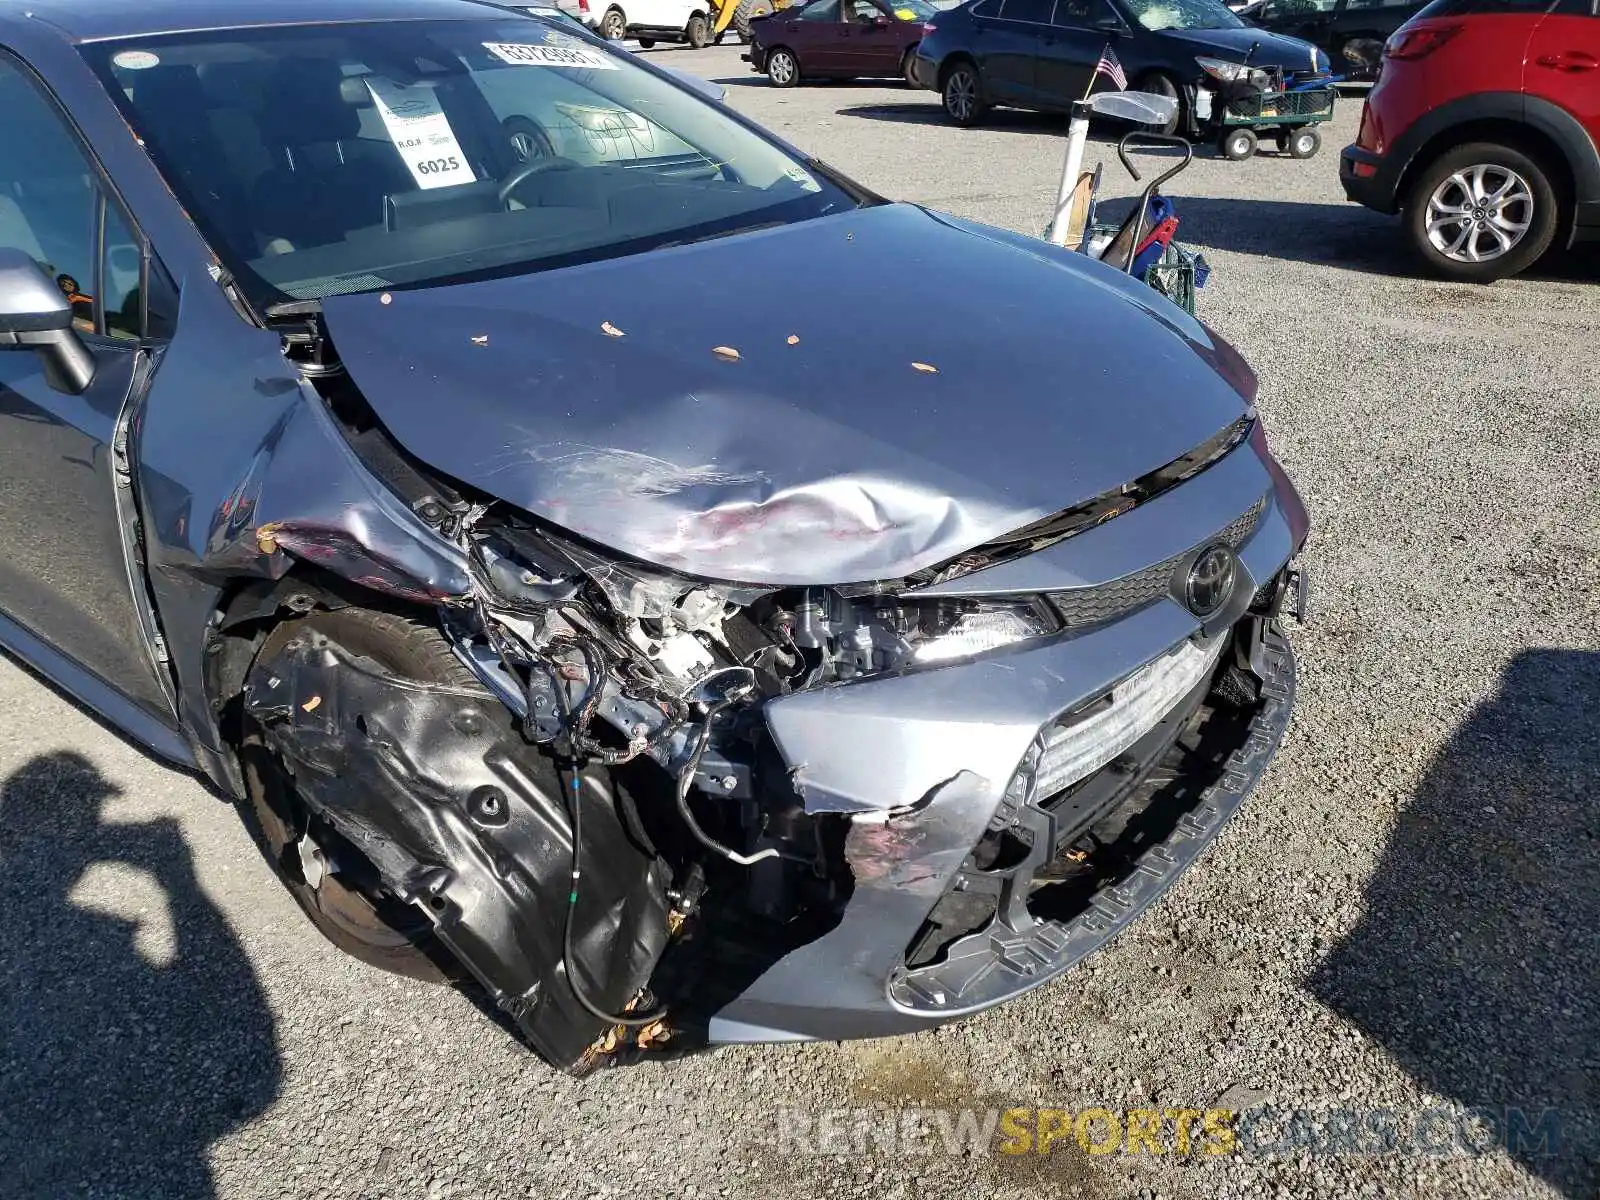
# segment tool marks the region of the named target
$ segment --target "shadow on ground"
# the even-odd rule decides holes
[[[1377,275],[1413,278],[1432,278],[1408,242],[1400,217],[1380,214],[1353,204],[1222,198],[1185,195],[1181,174],[1161,190],[1173,200],[1180,222],[1178,239],[1183,245],[1335,267]],[[1519,279],[1591,283],[1600,278],[1600,258],[1590,247],[1571,251],[1555,249]],[[1127,192],[1138,186],[1126,177],[1112,147],[1105,161],[1107,187]],[[1119,222],[1132,206],[1131,197],[1108,199],[1099,208],[1097,220]],[[1135,158],[1147,180],[1164,169],[1160,162],[1145,163]],[[1315,309],[1312,303],[1304,316],[1314,320]]]
[[[209,1145],[263,1111],[279,1093],[282,1070],[271,1013],[240,944],[198,885],[190,853],[175,821],[108,821],[106,807],[119,793],[80,755],[64,752],[35,757],[0,785],[0,923],[6,946],[0,970],[0,1163],[5,1197],[113,1196],[208,1197],[214,1194],[206,1157]]]
[[[1600,959],[1596,939],[1600,918],[1600,652],[1534,650],[1514,658],[1496,695],[1473,712],[1431,764],[1366,891],[1366,917],[1315,971],[1310,987],[1317,997],[1387,1049],[1420,1086],[1453,1101],[1503,1115],[1508,1108],[1522,1111],[1500,1122],[1514,1159],[1574,1200],[1592,1200],[1600,1180]]]

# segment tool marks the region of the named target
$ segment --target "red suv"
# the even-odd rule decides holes
[[[1600,239],[1600,18],[1597,0],[1436,0],[1387,40],[1378,81],[1366,99],[1357,141],[1341,153],[1341,182],[1350,199],[1385,213],[1403,212],[1407,231],[1423,258],[1440,274],[1463,281],[1486,282],[1516,274],[1533,263],[1553,244]]]

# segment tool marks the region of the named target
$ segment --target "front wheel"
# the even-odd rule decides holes
[[[732,22],[735,31],[743,43],[748,44],[752,41],[750,24],[754,20],[774,12],[773,0],[739,0],[735,10]]]
[[[694,49],[702,49],[710,43],[711,39],[710,25],[705,16],[697,13],[689,18],[685,33],[687,44]]]
[[[951,120],[961,126],[971,126],[978,123],[986,109],[981,98],[980,81],[976,69],[968,63],[959,63],[947,72],[941,92],[944,111]]]
[[[1175,135],[1183,122],[1183,100],[1177,85],[1170,77],[1160,74],[1145,76],[1139,83],[1137,89],[1172,99],[1175,104],[1174,113],[1171,119],[1159,127],[1151,127],[1152,131],[1169,136]]]
[[[248,800],[242,815],[271,866],[314,926],[333,944],[365,963],[393,973],[436,982],[455,981],[461,969],[435,936],[432,923],[420,909],[387,893],[376,867],[360,845],[346,838],[299,797],[293,774],[269,747],[260,727],[248,721],[239,747]],[[294,639],[315,633],[407,680],[471,688],[477,685],[437,630],[392,613],[349,608],[286,621],[269,634],[258,652],[258,661],[269,661]]]
[[[1223,131],[1218,143],[1219,154],[1231,161],[1242,161],[1250,158],[1257,152],[1258,140],[1254,132],[1248,128],[1241,127]]]
[[[1405,206],[1405,218],[1411,241],[1425,262],[1437,273],[1459,281],[1485,283],[1516,275],[1539,259],[1552,244],[1560,219],[1558,198],[1540,163],[1510,146],[1474,142],[1444,154],[1417,176]]]
[[[792,52],[785,48],[777,48],[770,52],[767,59],[766,69],[770,80],[775,86],[785,88],[794,86],[799,82],[800,74],[798,63]]]
[[[611,8],[605,14],[600,24],[600,33],[606,40],[622,40],[626,34],[627,24],[624,13],[619,8]]]

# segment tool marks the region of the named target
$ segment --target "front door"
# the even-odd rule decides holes
[[[1600,20],[1592,0],[1561,0],[1554,11],[1542,19],[1535,29],[1526,54],[1525,89],[1529,96],[1540,97],[1562,108],[1584,125],[1592,139],[1600,144]]]
[[[899,74],[905,43],[894,15],[875,0],[844,0],[843,47],[847,73],[854,76],[887,76]]]
[[[1115,45],[1115,39],[1108,34],[1102,24],[1117,19],[1107,0],[1056,0],[1049,34],[1045,38],[1036,69],[1036,83],[1041,103],[1064,110],[1069,109],[1072,102],[1086,97],[1090,90],[1095,68],[1104,50]],[[1104,78],[1102,87],[1114,88],[1115,84]]]
[[[140,365],[145,318],[143,244],[118,206],[109,200],[82,147],[54,104],[12,58],[0,56],[0,244],[29,254],[73,301],[76,326],[97,362],[92,384],[82,395],[67,395],[46,384],[40,356],[26,349],[0,349],[0,613],[169,724],[173,718],[135,609],[111,450],[118,421]]]
[[[975,23],[981,31],[977,41],[982,75],[987,96],[991,100],[1016,103],[1032,107],[1036,97],[1035,70],[1042,39],[1049,31],[1053,0],[984,0],[973,12]]]

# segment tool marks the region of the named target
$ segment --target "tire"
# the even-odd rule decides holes
[[[657,43],[655,39],[641,37],[636,39],[641,49],[652,49]]]
[[[1135,90],[1141,90],[1174,99],[1178,104],[1173,118],[1161,127],[1149,126],[1150,131],[1170,136],[1175,135],[1184,124],[1185,106],[1182,94],[1176,83],[1168,76],[1158,73],[1143,76],[1138,82]]]
[[[958,126],[970,127],[979,123],[987,109],[982,97],[981,79],[975,65],[968,61],[959,61],[946,71],[940,88],[942,105],[947,116]]]
[[[908,86],[915,89],[921,86],[914,74],[914,63],[916,47],[914,44],[906,50],[901,62],[900,73]]]
[[[608,40],[621,40],[625,37],[627,29],[627,23],[625,15],[620,8],[612,7],[606,12],[601,21],[599,31],[602,37]]]
[[[696,13],[690,17],[686,27],[685,34],[686,41],[689,47],[697,50],[705,47],[711,43],[711,31],[709,22],[703,14]]]
[[[385,971],[431,982],[460,983],[469,978],[433,934],[432,922],[417,908],[381,894],[375,886],[376,871],[360,851],[312,817],[295,793],[292,777],[266,744],[258,727],[247,721],[240,748],[248,799],[240,807],[245,821],[270,865],[318,931],[337,947],[361,961]],[[438,631],[392,613],[352,608],[315,614],[281,623],[265,639],[257,657],[268,659],[296,636],[316,631],[403,677],[434,683],[476,686]],[[342,870],[324,875],[318,888],[307,882],[301,861],[301,835],[311,828],[322,850],[336,845]]]
[[[735,31],[744,43],[748,44],[751,40],[750,25],[752,20],[774,12],[773,0],[741,0],[735,10],[732,24]]]
[[[787,88],[796,86],[800,80],[800,70],[798,62],[792,51],[783,47],[778,47],[768,53],[766,63],[766,71],[772,84],[777,87]]]
[[[1309,159],[1317,154],[1321,146],[1321,138],[1318,131],[1309,127],[1302,127],[1289,132],[1280,139],[1280,146],[1287,151],[1290,157],[1297,159]]]
[[[1225,129],[1218,140],[1218,150],[1223,157],[1231,161],[1244,161],[1254,156],[1258,147],[1258,140],[1254,132],[1247,127]]]
[[[1421,258],[1435,273],[1458,281],[1485,283],[1516,275],[1537,261],[1548,250],[1562,221],[1560,202],[1543,165],[1517,149],[1493,143],[1470,143],[1444,153],[1418,174],[1404,204],[1406,230]]]
[[[510,143],[513,156],[519,165],[539,159],[556,157],[554,146],[546,130],[531,118],[519,115],[507,118],[503,124],[503,128]]]

